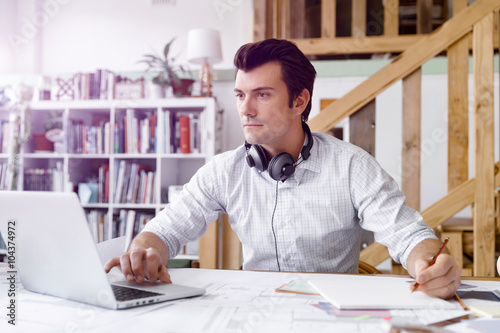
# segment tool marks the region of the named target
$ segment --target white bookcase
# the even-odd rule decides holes
[[[18,163],[19,168],[17,183],[17,190],[24,190],[24,170],[29,168],[52,169],[59,167],[62,171],[62,187],[67,191],[81,183],[87,183],[90,178],[98,178],[100,165],[109,165],[109,198],[107,202],[81,204],[86,211],[94,210],[102,212],[110,225],[121,209],[132,210],[155,215],[168,203],[167,195],[169,186],[186,184],[196,171],[212,157],[219,150],[216,146],[216,104],[214,98],[188,98],[170,98],[154,100],[106,100],[52,101],[34,102],[30,104],[29,111],[28,119],[32,126],[31,133],[43,133],[43,127],[51,112],[56,111],[62,114],[64,139],[61,152],[34,152],[33,137],[21,147]],[[126,115],[128,110],[133,110],[134,115],[138,118],[154,115],[157,124],[156,129],[155,150],[147,153],[115,153],[114,149],[117,138],[112,133],[108,139],[112,151],[108,153],[74,153],[69,145],[74,144],[69,137],[71,120],[77,119],[87,126],[95,125],[98,121],[109,122],[112,130]],[[154,199],[149,203],[134,203],[114,202],[117,176],[121,161],[145,165],[148,169],[156,172],[154,186]],[[200,115],[197,130],[200,134],[200,151],[189,153],[166,152],[165,139],[166,132],[164,115],[167,110],[173,113],[183,112]],[[0,153],[0,163],[8,161],[8,153]],[[0,113],[0,119],[8,119],[8,114],[5,110]]]

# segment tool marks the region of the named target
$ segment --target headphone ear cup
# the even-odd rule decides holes
[[[269,161],[268,171],[271,178],[277,181],[282,180],[288,177],[293,174],[294,170],[294,161],[293,157],[289,154],[284,152],[281,152],[272,158],[270,162]]]
[[[249,149],[247,151],[247,161],[250,166],[250,167],[254,167],[261,172],[267,170],[269,162],[268,161],[265,151],[261,146],[257,145],[251,145]]]

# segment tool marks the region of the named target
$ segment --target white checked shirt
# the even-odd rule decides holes
[[[284,182],[277,182],[270,177],[267,171],[262,172],[249,167],[245,159],[246,153],[244,146],[216,156],[198,171],[184,188],[179,198],[171,203],[146,225],[145,230],[155,233],[165,242],[171,258],[177,255],[184,244],[197,239],[205,232],[208,224],[217,219],[219,211],[228,213],[230,223],[242,242],[244,264],[242,268],[250,270],[278,270],[275,245],[271,224],[274,224],[279,264],[282,271],[323,272],[336,272],[357,273],[362,228],[373,231],[376,241],[388,247],[392,258],[406,267],[407,257],[415,245],[425,239],[436,238],[433,232],[424,222],[420,214],[404,204],[405,198],[394,181],[367,152],[353,145],[336,139],[326,134],[313,133],[313,144],[310,157],[297,166],[293,175]],[[273,219],[273,210],[277,199],[277,205]]]

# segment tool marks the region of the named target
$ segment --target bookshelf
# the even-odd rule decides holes
[[[96,240],[108,239],[117,235],[114,231],[125,230],[125,225],[120,227],[113,221],[119,221],[124,211],[134,211],[139,222],[139,216],[150,218],[159,212],[169,202],[169,187],[186,184],[194,173],[219,150],[216,129],[216,103],[214,98],[185,97],[150,100],[93,100],[32,102],[23,117],[28,117],[32,134],[42,132],[49,118],[55,115],[62,120],[62,141],[55,146],[52,151],[35,150],[34,135],[21,147],[18,162],[17,190],[36,190],[40,184],[48,186],[43,190],[74,191],[78,193],[88,218],[97,221],[90,224]],[[0,165],[8,161],[8,153],[0,151]],[[0,120],[8,119],[8,112],[0,109]],[[183,116],[182,127],[178,119]]]

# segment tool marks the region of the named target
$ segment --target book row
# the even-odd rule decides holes
[[[134,162],[130,163],[124,160],[121,160],[115,176],[115,180],[114,203],[137,203],[148,204],[156,202],[155,182],[157,181],[156,172],[151,170],[150,166],[138,164]]]
[[[164,153],[202,153],[201,144],[201,128],[203,113],[199,112],[194,112],[163,110],[164,128]]]
[[[53,191],[60,192],[64,190],[63,184],[63,178],[62,163],[57,161],[56,168],[50,168],[46,169],[42,168],[28,168],[24,169],[24,180],[23,187],[25,191]]]
[[[118,215],[113,215],[111,222],[108,218],[108,213],[100,210],[91,210],[87,212],[87,219],[91,233],[96,243],[123,236],[126,236],[126,240],[127,244],[144,228],[145,224],[151,220],[154,216],[154,214],[131,210],[121,209]]]
[[[157,118],[154,112],[144,112],[139,117],[133,109],[127,109],[124,117],[118,118],[115,123],[113,128],[109,121],[102,121],[94,125],[86,125],[83,120],[75,119],[70,120],[67,140],[68,144],[68,153],[81,154],[93,154],[126,153],[130,154],[139,153],[143,154],[150,153],[157,153]],[[201,121],[202,113],[198,112],[175,111],[163,110],[164,122],[163,153],[201,153]],[[114,140],[112,147],[111,136]]]
[[[61,82],[61,79],[58,83],[60,87],[58,99],[62,99],[63,95],[61,92],[66,92],[68,96],[76,100],[100,99],[102,100],[114,98],[114,91],[116,78],[114,73],[105,69],[98,69],[94,72],[90,73],[77,73],[67,82]],[[66,90],[62,89],[61,88],[66,88]],[[70,92],[66,91],[71,90]]]

